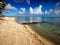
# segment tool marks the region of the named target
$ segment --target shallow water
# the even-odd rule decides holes
[[[28,24],[28,26],[32,29],[34,29],[32,30],[38,33],[38,34],[47,39],[53,42],[57,45],[60,45],[60,18],[58,17],[18,17],[20,18],[16,18],[16,21],[19,23],[23,23],[32,22],[30,21],[35,22],[41,22],[37,24]],[[42,23],[43,22],[45,23]]]
[[[60,45],[60,18],[47,18],[42,21],[45,21],[45,23],[32,24],[31,24],[28,26],[40,35],[49,40],[53,42],[57,45]]]
[[[16,17],[16,21],[19,23],[24,23],[35,22],[41,22],[41,17],[36,16],[38,17],[34,16],[19,16],[21,17]]]

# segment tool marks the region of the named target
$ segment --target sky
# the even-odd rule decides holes
[[[6,6],[4,10],[3,11],[3,15],[10,16],[14,16],[24,14],[28,14],[26,15],[31,14],[35,14],[42,15],[43,14],[50,15],[54,14],[55,15],[60,15],[60,0],[5,0]]]

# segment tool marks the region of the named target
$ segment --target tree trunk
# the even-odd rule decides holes
[[[2,16],[2,9],[0,7],[0,16]]]

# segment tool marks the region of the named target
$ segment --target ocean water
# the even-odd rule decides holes
[[[27,24],[31,29],[43,37],[53,42],[57,45],[60,45],[60,17],[41,17],[37,16],[39,17],[34,16],[36,17],[32,16],[34,17],[27,16],[25,17],[17,17],[16,20],[18,23],[25,23],[29,22],[27,23],[34,22],[39,22],[41,23],[33,24],[35,23],[31,24]]]
[[[19,16],[21,17],[16,17],[16,21],[19,23],[25,23],[36,22],[41,22],[41,17],[36,16],[38,17],[34,16]]]
[[[49,40],[57,45],[60,45],[60,18],[57,17],[47,17],[47,18],[45,18],[44,17],[41,19],[42,22],[37,24],[30,24],[29,27],[34,31],[36,32],[43,37]],[[43,22],[44,22],[44,23]]]

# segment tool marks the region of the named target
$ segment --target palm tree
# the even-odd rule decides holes
[[[5,7],[6,6],[5,1],[6,0],[0,0],[0,16],[2,16],[2,11]]]

